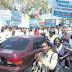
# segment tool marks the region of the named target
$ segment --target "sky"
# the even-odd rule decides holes
[[[52,7],[52,4],[54,0],[49,0],[49,6]]]

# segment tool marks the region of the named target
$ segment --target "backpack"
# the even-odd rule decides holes
[[[64,72],[63,68],[58,62],[54,70],[50,70],[49,72]],[[50,62],[51,62],[52,57],[54,53],[51,55]]]

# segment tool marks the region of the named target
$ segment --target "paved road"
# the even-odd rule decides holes
[[[72,71],[69,70],[71,69],[65,68],[64,67],[64,72],[72,72]],[[29,68],[29,72],[31,72],[33,71],[30,71],[31,67],[30,67],[26,70],[28,70]],[[24,71],[26,72],[28,71]]]
[[[65,68],[64,71],[65,72],[71,72],[69,69]]]

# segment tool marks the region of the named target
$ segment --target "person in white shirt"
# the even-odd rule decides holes
[[[4,32],[5,37],[7,40],[9,32],[9,28],[10,27],[6,26]]]
[[[34,35],[34,30],[33,32],[32,28],[29,28],[27,34],[28,35]]]
[[[58,61],[57,62],[58,58],[58,54],[53,52],[50,50],[50,46],[48,42],[46,41],[45,40],[42,44],[42,51],[44,52],[40,52],[40,53],[35,55],[35,58],[36,60],[33,64],[34,67],[37,62],[37,66],[39,66],[40,70],[39,68],[38,72],[49,72],[49,70],[54,70],[56,66]],[[51,57],[52,57],[52,58],[51,59]]]
[[[51,28],[49,32],[48,40],[49,39],[53,44],[55,38],[59,36],[55,34],[55,29],[53,28]]]
[[[0,34],[0,43],[1,43],[6,40],[4,33],[4,28],[2,28]]]
[[[14,36],[18,36],[21,35],[21,31],[17,26],[15,32]]]
[[[9,29],[8,38],[11,37],[12,37],[12,28],[10,26]]]
[[[21,35],[26,35],[26,30],[27,29],[23,28],[22,29]]]

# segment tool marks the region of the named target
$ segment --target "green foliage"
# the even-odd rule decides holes
[[[45,2],[44,0],[31,0],[33,1],[29,0],[25,1],[27,0],[0,0],[0,8],[3,9],[9,9],[13,11],[18,11],[24,13],[29,13],[31,10],[32,12],[31,13],[33,13],[37,11],[38,14],[43,15],[41,14],[46,14],[52,11],[50,9],[49,11],[48,5],[48,1]],[[14,4],[17,3],[20,5],[20,9],[18,9],[18,7]],[[33,17],[33,15],[30,16]],[[14,5],[15,5],[15,6],[14,7]],[[33,9],[35,10],[32,10]]]
[[[33,14],[28,15],[32,18],[35,18]]]

